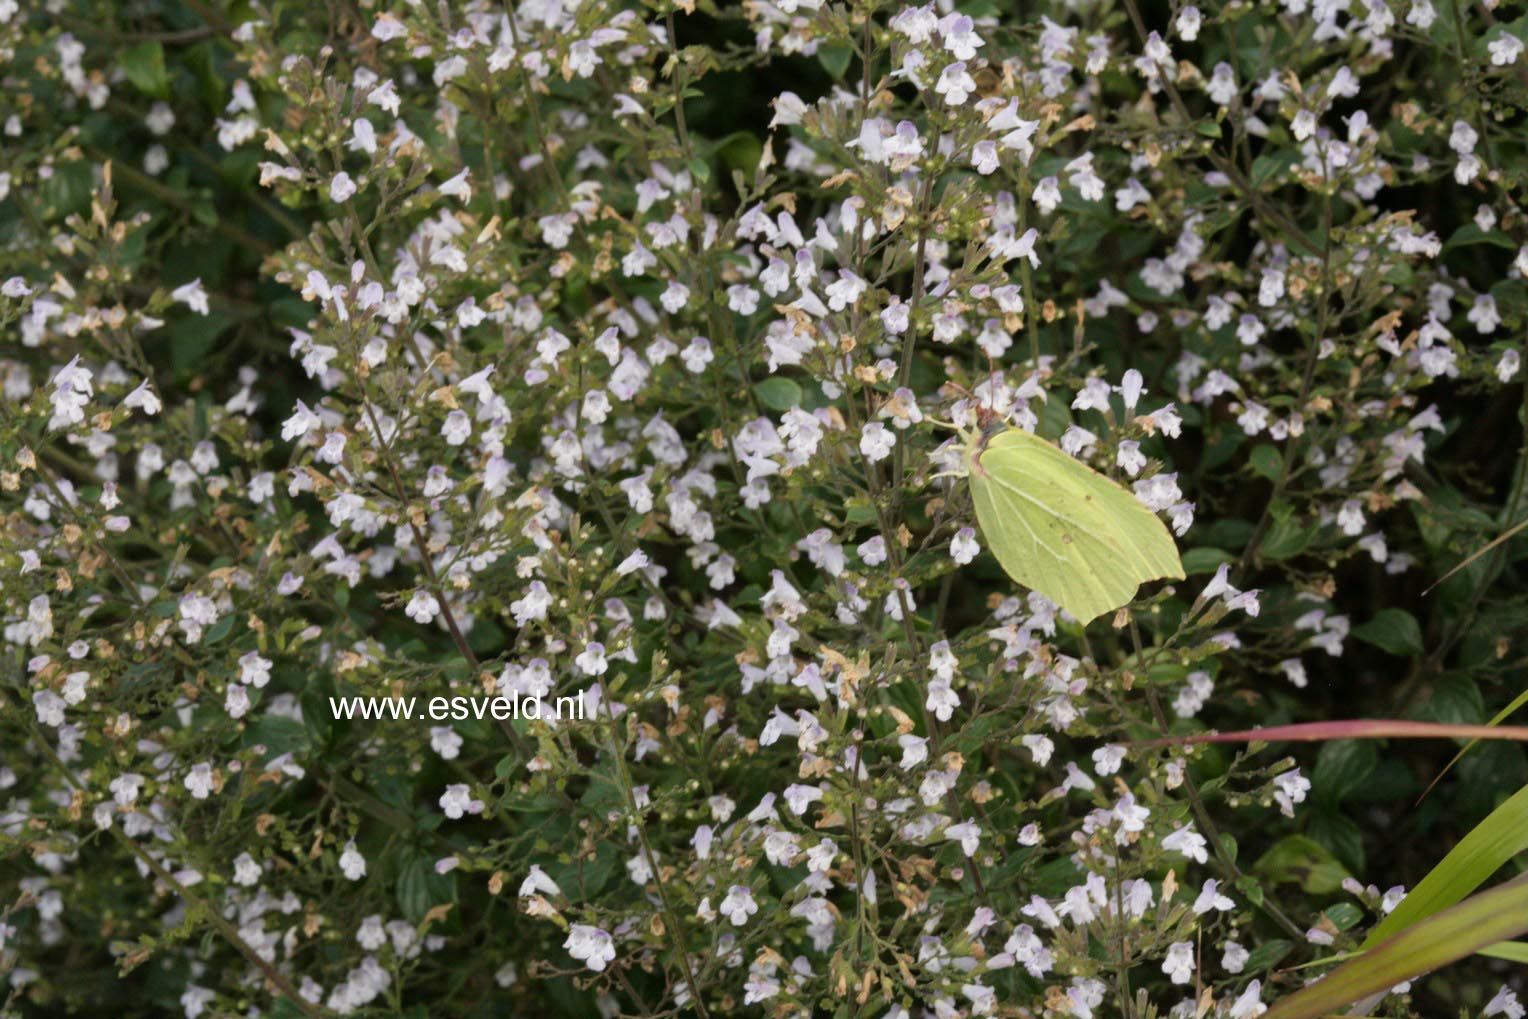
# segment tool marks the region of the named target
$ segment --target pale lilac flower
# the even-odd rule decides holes
[[[601,973],[615,957],[614,944],[610,934],[599,928],[581,924],[572,924],[563,946],[574,959],[581,961],[591,970]]]
[[[206,315],[210,314],[209,297],[199,277],[172,290],[171,295],[172,299],[184,304],[194,312],[201,315]]]

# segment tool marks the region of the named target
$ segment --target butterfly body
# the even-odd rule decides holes
[[[1053,601],[1084,623],[1131,602],[1140,584],[1153,579],[1185,577],[1175,542],[1163,522],[1122,486],[1070,456],[1046,440],[1020,429],[984,429],[967,437],[965,467],[983,540],[1011,578]]]

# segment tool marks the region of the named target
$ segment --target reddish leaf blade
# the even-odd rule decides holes
[[[1452,724],[1390,719],[1361,719],[1323,722],[1302,723],[1223,733],[1207,733],[1143,741],[1144,745],[1187,744],[1265,741],[1322,741],[1344,739],[1408,738],[1496,739],[1528,742],[1528,727]]]

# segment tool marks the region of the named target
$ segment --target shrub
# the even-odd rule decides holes
[[[871,2],[406,4],[0,3],[5,66],[0,214],[0,481],[5,671],[0,719],[0,1013],[23,1015],[489,1015],[1252,1016],[1350,950],[1456,838],[1528,779],[1515,744],[1474,749],[1419,808],[1411,805],[1454,748],[1347,741],[1285,751],[1149,743],[1163,736],[1362,715],[1482,723],[1522,690],[1523,543],[1506,540],[1428,592],[1458,562],[1526,517],[1519,335],[1528,309],[1522,20],[1490,3],[966,4],[907,7]],[[1132,604],[1088,624],[1007,578],[984,546],[952,433],[989,417],[1038,434],[1127,486],[1176,533],[1187,578],[1146,585]],[[347,719],[336,699],[484,696],[572,698],[584,718]],[[1498,963],[1480,960],[1386,996],[1379,1010],[1523,1015]]]

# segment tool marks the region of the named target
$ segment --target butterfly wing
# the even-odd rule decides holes
[[[1040,438],[1015,428],[994,436],[972,460],[970,480],[978,521],[987,545],[1013,580],[1041,593],[1084,622],[1129,603],[1141,583],[1163,577],[1184,578],[1176,544],[1162,521],[1124,488]]]

